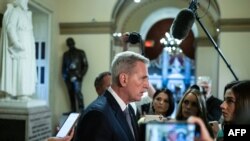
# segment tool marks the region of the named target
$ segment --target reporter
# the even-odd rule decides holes
[[[209,132],[211,137],[214,137],[214,134],[211,127],[208,123],[206,106],[205,101],[204,95],[201,94],[200,91],[191,87],[191,88],[188,89],[183,96],[178,105],[176,113],[176,120],[186,120],[191,116],[195,116],[200,117],[203,121],[206,127]]]
[[[175,106],[173,94],[169,89],[158,89],[153,96],[153,98],[152,102],[146,103],[142,105],[140,105],[139,110],[140,108],[140,113],[141,117],[138,122],[139,123],[143,123],[146,119],[145,120],[145,115],[160,115],[164,118],[167,118],[173,113]]]
[[[227,85],[225,89],[224,96],[224,100],[220,107],[221,108],[224,121],[224,124],[249,124],[250,122],[250,113],[249,109],[250,105],[250,80],[244,80],[242,81],[236,82],[232,82],[232,84],[231,88],[226,89],[227,87]],[[230,85],[231,83],[227,84]]]
[[[233,81],[227,84],[224,89],[224,98],[223,102],[220,106],[222,113],[223,118],[222,119],[222,123],[221,128],[218,133],[217,140],[224,140],[224,132],[223,134],[224,126],[227,125],[234,125],[249,124],[250,122],[250,113],[249,109],[250,105],[250,94],[249,96],[250,88],[250,80],[242,80],[240,81]]]

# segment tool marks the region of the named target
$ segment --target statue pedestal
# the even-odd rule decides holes
[[[37,100],[31,100],[27,101],[23,100],[2,100],[1,98],[0,103],[0,134],[1,132],[0,140],[3,141],[7,140],[30,141],[44,140],[49,137],[51,136],[51,114],[49,108],[46,103],[45,101]]]

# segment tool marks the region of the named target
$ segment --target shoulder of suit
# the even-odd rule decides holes
[[[222,100],[214,96],[211,96],[218,101],[221,101],[222,103]]]
[[[101,96],[99,97],[88,106],[87,109],[92,110],[102,111],[104,112],[107,110],[105,108],[109,107],[109,105],[106,98],[107,97]]]
[[[219,98],[212,96],[207,100],[207,102],[212,103],[222,103],[222,99],[221,101]]]

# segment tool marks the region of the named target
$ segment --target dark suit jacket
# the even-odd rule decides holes
[[[213,96],[212,96],[208,98],[206,102],[207,109],[208,115],[208,120],[211,121],[215,121],[213,120],[219,121],[222,114],[222,112],[220,108],[221,103],[222,105],[222,100],[219,99]]]
[[[126,120],[126,118],[118,103],[108,90],[103,95],[99,97],[92,103],[88,106],[86,110],[82,113],[80,118],[77,124],[75,135],[74,137],[75,141],[139,141],[138,132],[138,126],[136,121],[134,120],[136,119],[135,115],[131,106],[129,106],[130,116],[131,114],[132,124],[134,129],[135,139],[134,138],[132,133]]]

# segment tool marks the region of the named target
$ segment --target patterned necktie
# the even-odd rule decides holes
[[[126,119],[129,125],[131,131],[133,135],[134,138],[134,134],[133,127],[131,121],[130,113],[129,112],[128,107],[126,107],[126,110],[125,108],[124,113],[126,117]]]

